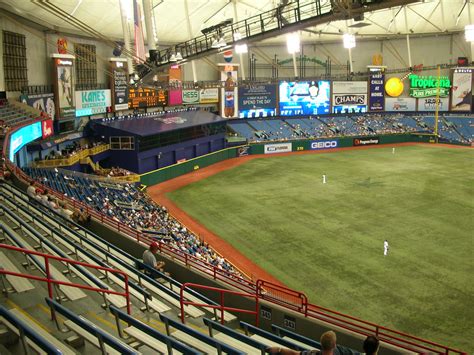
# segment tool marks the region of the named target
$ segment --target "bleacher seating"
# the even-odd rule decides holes
[[[228,272],[238,274],[236,270],[223,258],[219,256],[207,245],[202,242],[193,234],[168,214],[166,208],[158,205],[141,192],[132,184],[121,184],[113,182],[105,182],[79,176],[75,178],[61,171],[47,169],[29,168],[24,171],[35,179],[41,182],[47,186],[68,196],[83,202],[132,228],[149,230],[153,231],[156,237],[167,241],[170,246],[194,256]],[[162,236],[168,236],[165,240]]]

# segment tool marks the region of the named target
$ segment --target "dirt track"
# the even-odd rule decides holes
[[[173,216],[202,239],[209,244],[235,266],[254,280],[263,279],[278,284],[285,285],[254,263],[239,251],[190,216],[178,207],[174,202],[167,198],[166,194],[183,187],[189,184],[209,177],[218,173],[238,166],[254,159],[261,158],[269,158],[277,156],[282,156],[304,154],[315,154],[328,153],[348,150],[367,149],[372,149],[402,146],[422,145],[457,148],[466,148],[461,146],[440,144],[440,145],[417,143],[400,143],[396,144],[376,145],[367,146],[339,148],[325,150],[292,152],[275,154],[271,154],[251,155],[243,157],[229,159],[167,181],[148,188],[148,193],[151,198],[158,203],[166,207]]]

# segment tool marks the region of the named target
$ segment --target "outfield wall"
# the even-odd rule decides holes
[[[307,139],[288,142],[274,142],[249,144],[249,146],[241,146],[229,148],[188,160],[184,162],[172,165],[140,175],[140,182],[144,185],[151,186],[177,177],[196,170],[212,165],[221,161],[245,155],[265,154],[285,152],[290,152],[350,147],[358,146],[414,142],[424,142],[422,143],[434,142],[432,135],[414,134],[400,134],[396,135],[388,135],[349,137],[337,137],[311,140]]]

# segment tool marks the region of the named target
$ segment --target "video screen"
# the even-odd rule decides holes
[[[262,108],[264,109],[256,109],[239,111],[239,118],[260,118],[271,117],[276,116],[276,109],[268,109]]]
[[[14,155],[24,146],[34,140],[38,138],[42,137],[42,133],[41,122],[37,122],[27,126],[23,127],[18,130],[11,135],[10,140],[10,144],[9,157],[10,161],[14,161]]]
[[[337,106],[333,106],[333,113],[349,113],[347,114],[354,113],[360,113],[367,112],[367,105],[339,105]]]
[[[284,116],[307,115],[327,114],[330,113],[330,81],[311,81],[289,82],[284,81],[279,83],[279,103],[280,115]]]

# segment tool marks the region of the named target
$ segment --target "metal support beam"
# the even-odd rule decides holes
[[[406,37],[407,47],[408,57],[409,67],[412,68],[412,60],[411,55],[410,40],[408,23],[408,19],[406,6],[405,5],[404,10],[405,23]]]
[[[131,53],[130,38],[129,26],[128,22],[126,5],[126,1],[121,0],[120,3],[121,18],[123,35],[124,41],[124,45],[127,53]],[[127,55],[128,74],[133,74],[133,64],[132,57]]]
[[[143,2],[143,9],[144,13],[145,25],[147,35],[147,39],[148,49],[151,50],[156,50],[155,34],[153,28],[152,15],[152,11],[151,0],[142,0]]]
[[[185,12],[187,29],[188,35],[191,39],[192,37],[192,28],[191,26],[189,13],[188,0],[185,0],[184,3]],[[197,74],[196,70],[195,61],[193,60],[190,61],[192,70],[193,82],[197,82]]]

